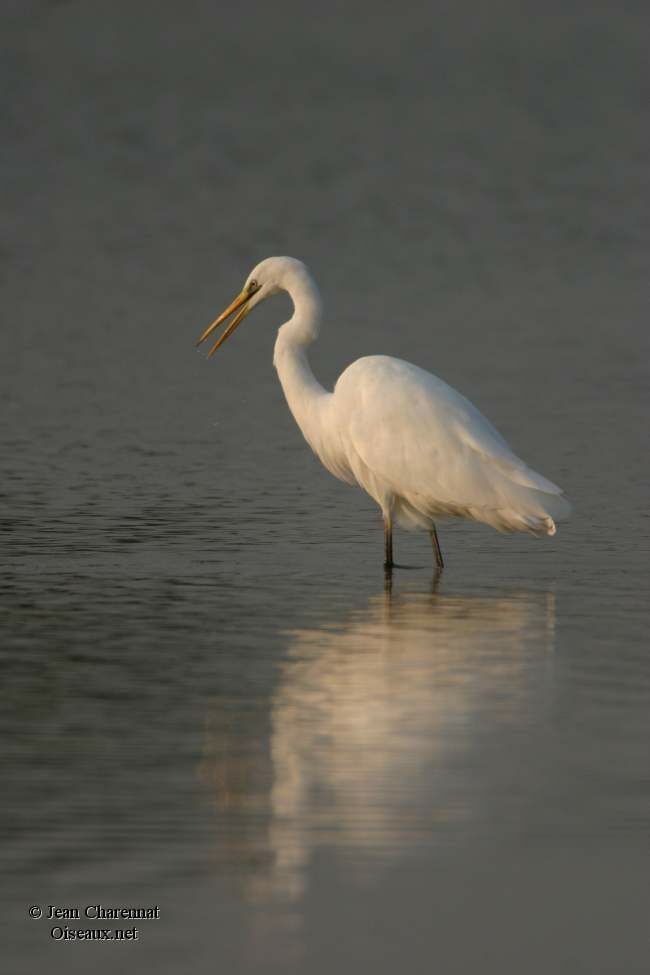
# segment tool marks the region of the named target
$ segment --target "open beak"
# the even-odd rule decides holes
[[[238,312],[235,317],[224,332],[210,350],[207,357],[211,357],[219,347],[234,331],[249,311],[249,302],[256,292],[254,291],[242,291],[234,300],[202,334],[196,343],[197,346],[204,342],[211,334],[235,312]]]

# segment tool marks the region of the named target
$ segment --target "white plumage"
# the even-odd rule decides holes
[[[314,377],[305,351],[318,335],[321,318],[321,299],[315,283],[303,263],[288,257],[269,257],[251,272],[242,292],[199,339],[200,343],[237,310],[237,315],[211,351],[211,355],[256,304],[282,289],[288,292],[295,308],[291,319],[279,329],[273,358],[290,410],[309,444],[329,471],[342,480],[360,485],[378,504],[384,516],[387,567],[392,567],[392,527],[394,520],[407,528],[429,528],[439,564],[443,565],[433,519],[443,516],[460,516],[488,524],[501,531],[522,531],[540,535],[555,535],[557,522],[569,516],[570,506],[559,487],[531,469],[515,455],[498,431],[467,399],[436,376],[406,362],[385,355],[359,358],[342,373],[333,392],[326,391]]]
[[[399,522],[407,527],[428,527],[432,518],[443,515],[462,516],[487,523],[500,530],[555,534],[555,520],[568,512],[560,488],[530,469],[514,454],[499,433],[468,400],[437,377],[407,362],[384,356],[360,358],[341,374],[330,405],[345,445],[344,456],[349,459],[354,479],[385,509],[392,498],[394,514]]]

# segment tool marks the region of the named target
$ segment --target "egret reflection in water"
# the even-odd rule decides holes
[[[439,840],[448,843],[474,820],[489,822],[490,791],[496,779],[507,793],[511,785],[498,770],[504,760],[498,729],[518,723],[528,728],[548,706],[546,690],[552,677],[555,617],[554,594],[546,592],[470,596],[408,591],[378,595],[337,625],[289,632],[286,658],[270,700],[255,713],[238,707],[237,702],[220,700],[208,717],[206,750],[201,772],[217,806],[217,853],[222,869],[243,880],[247,893],[255,899],[297,901],[301,896],[314,850],[325,844],[366,872]]]

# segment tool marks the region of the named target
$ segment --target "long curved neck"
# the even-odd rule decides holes
[[[273,361],[289,407],[305,438],[317,453],[322,439],[322,428],[323,412],[332,394],[324,389],[313,374],[307,356],[307,349],[318,336],[321,320],[322,306],[319,291],[312,279],[306,274],[294,277],[283,285],[294,305],[294,312],[290,320],[280,327],[275,344]]]

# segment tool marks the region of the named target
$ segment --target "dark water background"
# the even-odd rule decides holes
[[[250,972],[633,973],[647,971],[648,665],[648,13],[641,3],[382,3],[52,2],[23,1],[3,5],[2,100],[1,574],[3,971],[12,972]],[[532,466],[563,485],[575,505],[575,518],[550,541],[506,536],[463,523],[440,528],[449,568],[435,580],[426,536],[397,536],[398,559],[420,568],[396,574],[391,593],[383,589],[381,525],[371,501],[323,472],[295,429],[270,363],[275,330],[289,310],[280,298],[259,310],[210,364],[192,348],[195,337],[236,293],[254,262],[277,252],[304,258],[322,285],[329,320],[311,359],[323,383],[365,352],[396,354],[431,369],[469,395]],[[48,921],[28,918],[29,905],[160,906],[161,920],[141,922],[138,944],[54,943]]]

